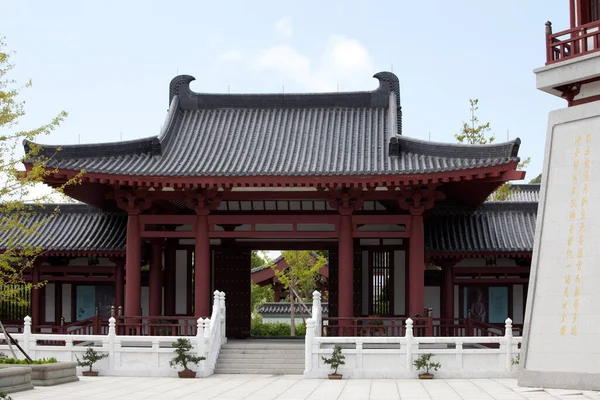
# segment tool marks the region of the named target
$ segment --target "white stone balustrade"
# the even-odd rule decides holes
[[[116,319],[110,317],[108,335],[79,335],[36,333],[31,333],[31,319],[28,315],[24,320],[23,333],[12,333],[11,335],[33,359],[54,357],[59,361],[76,361],[76,356],[80,357],[90,345],[98,352],[110,355],[94,365],[94,370],[98,370],[101,375],[116,376],[128,376],[173,377],[177,376],[177,369],[169,367],[169,360],[175,356],[171,343],[180,338],[175,336],[124,336],[116,334]],[[225,328],[225,296],[223,292],[215,291],[211,318],[198,318],[196,337],[187,337],[194,347],[193,352],[207,359],[191,369],[197,370],[197,377],[205,377],[213,374],[215,366],[222,344],[226,343]],[[0,352],[8,353],[8,345],[0,343]],[[38,341],[55,342],[51,345],[38,344]],[[24,359],[21,354],[17,352],[17,355]]]
[[[321,356],[330,356],[335,345],[341,345],[346,364],[340,367],[339,372],[346,378],[415,378],[418,373],[415,369],[413,363],[421,354],[434,353],[433,361],[442,363],[439,371],[433,371],[438,378],[502,378],[515,377],[519,364],[514,364],[520,351],[518,346],[521,342],[521,337],[513,337],[511,319],[505,320],[505,336],[463,337],[415,337],[413,333],[413,322],[409,317],[406,321],[406,336],[394,337],[323,337],[318,335],[321,331],[321,324],[316,323],[319,313],[319,309],[313,309],[313,315],[307,322],[307,330],[305,340],[305,366],[304,377],[309,378],[324,378],[331,371],[328,365],[323,363]]]

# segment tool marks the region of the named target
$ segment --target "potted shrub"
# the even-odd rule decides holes
[[[418,375],[420,379],[432,379],[434,375],[429,372],[430,369],[434,369],[436,371],[441,367],[441,363],[431,361],[431,357],[434,355],[430,353],[428,354],[423,354],[413,363],[417,370],[417,371],[421,370],[425,370],[426,372]]]
[[[333,374],[328,374],[328,379],[341,379],[342,375],[337,373],[339,366],[345,364],[345,357],[342,353],[342,349],[340,345],[335,345],[331,358],[322,357],[325,364],[329,364],[333,370]]]
[[[170,360],[170,366],[173,367],[180,365],[183,367],[183,371],[178,371],[179,378],[196,378],[196,371],[193,371],[188,368],[188,364],[199,364],[197,363],[205,359],[205,357],[199,356],[194,356],[188,353],[192,348],[190,340],[184,338],[180,338],[171,344],[175,349],[176,356]]]
[[[82,367],[89,367],[89,370],[85,371],[84,369],[82,372],[83,376],[98,376],[98,371],[92,371],[93,364],[102,359],[108,357],[108,354],[101,354],[97,352],[92,348],[88,347],[85,353],[83,354],[81,359],[76,356],[77,364]]]

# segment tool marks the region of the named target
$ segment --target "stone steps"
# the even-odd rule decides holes
[[[298,340],[250,340],[238,340],[229,342],[222,347],[215,370],[215,374],[302,374],[304,370],[304,341]]]

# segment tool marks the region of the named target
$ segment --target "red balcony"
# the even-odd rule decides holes
[[[547,59],[546,66],[554,63],[572,59],[580,56],[596,52],[600,50],[600,19],[590,23],[556,33],[552,33],[552,26],[550,22],[546,22],[546,47]]]

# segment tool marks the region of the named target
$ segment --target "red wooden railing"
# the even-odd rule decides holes
[[[600,51],[600,20],[556,33],[552,33],[552,27],[550,22],[546,22],[546,46],[547,60],[546,65],[570,59],[595,52]]]
[[[406,317],[398,317],[394,318],[378,317],[335,318],[323,318],[322,331],[322,336],[364,336],[391,337],[404,336],[406,332]],[[491,324],[467,318],[446,319],[438,318],[416,317],[413,319],[413,335],[420,337],[428,336],[439,337],[491,336],[504,336],[504,324]],[[513,335],[521,336],[522,326],[513,324]]]
[[[116,335],[123,335],[161,336],[192,336],[196,335],[197,329],[197,317],[182,316],[134,317],[127,317],[119,316],[114,318],[116,319]]]
[[[192,336],[196,335],[197,329],[197,318],[189,316],[160,316],[154,317],[140,316],[132,317],[116,316],[116,335],[168,336]],[[109,317],[105,316],[96,316],[62,325],[36,325],[32,326],[32,332],[37,333],[47,333],[77,335],[107,335],[109,327]],[[8,332],[13,333],[23,333],[23,324],[10,324],[5,326]]]

